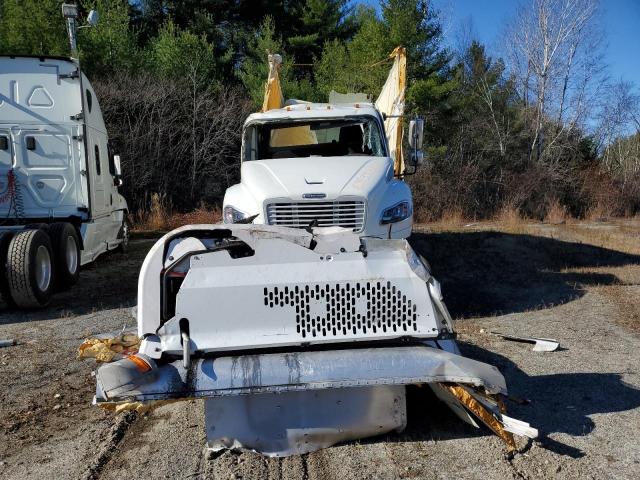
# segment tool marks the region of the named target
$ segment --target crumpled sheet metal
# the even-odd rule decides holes
[[[280,394],[265,394],[210,398],[205,401],[205,421],[208,447],[214,451],[226,449],[245,449],[255,451],[267,456],[280,457],[307,453],[331,446],[340,442],[380,435],[393,430],[402,431],[406,425],[405,386],[373,386],[284,393]]]
[[[138,401],[188,397],[211,397],[216,396],[323,389],[378,385],[401,385],[440,382],[462,383],[482,387],[488,392],[506,394],[507,390],[503,375],[493,366],[444,351],[424,346],[376,348],[280,353],[212,358],[194,360],[189,370],[184,369],[180,360],[155,368],[152,375],[145,374],[136,380],[135,366],[126,360],[103,365],[96,372],[97,391],[96,396],[98,401]]]
[[[558,341],[554,339],[544,338],[531,337],[527,337],[512,335],[505,334],[498,332],[490,331],[489,334],[500,337],[506,340],[531,344],[534,344],[533,351],[538,352],[552,352],[557,350],[560,345]]]
[[[78,349],[78,358],[93,358],[99,362],[108,363],[114,361],[120,360],[134,354],[138,351],[140,344],[140,340],[135,332],[125,331],[124,329],[116,335],[110,333],[99,335],[93,338],[85,339]],[[98,404],[100,407],[108,411],[112,411],[116,414],[127,411],[134,411],[140,414],[144,414],[157,407],[167,403],[172,403],[167,399],[166,401],[146,402],[111,402]]]

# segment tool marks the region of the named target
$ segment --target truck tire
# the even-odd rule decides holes
[[[26,230],[15,234],[9,245],[7,260],[7,277],[11,296],[17,307],[25,308],[36,308],[44,306],[49,302],[53,291],[54,269],[53,257],[50,238],[43,230]]]
[[[77,231],[72,224],[65,222],[58,222],[50,225],[48,234],[51,240],[56,276],[56,287],[61,290],[69,288],[78,282],[80,270],[80,243]]]
[[[9,245],[14,234],[12,231],[0,232],[0,300],[4,302],[11,307],[16,307],[11,297],[7,275],[7,269],[6,267]]]

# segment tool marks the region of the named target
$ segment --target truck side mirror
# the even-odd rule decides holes
[[[120,155],[115,155],[114,154],[113,159],[115,170],[115,175],[114,184],[117,186],[121,186],[123,183],[121,177],[122,173],[121,168],[121,160]]]
[[[424,162],[424,155],[423,151],[419,150],[412,150],[410,158],[410,162],[413,167],[417,167],[422,165]]]
[[[410,121],[409,126],[409,131],[408,142],[411,148],[410,157],[410,162],[413,167],[416,168],[422,164],[424,159],[424,155],[422,151],[423,141],[424,120],[420,118],[417,118]]]
[[[410,121],[409,128],[409,136],[408,141],[411,148],[415,150],[422,150],[423,142],[423,138],[424,120],[420,118],[417,118]]]
[[[91,10],[88,15],[87,18],[87,25],[93,27],[97,25],[99,19],[99,15],[97,11],[95,10]]]

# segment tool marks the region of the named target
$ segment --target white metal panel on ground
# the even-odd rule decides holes
[[[393,430],[403,430],[406,425],[406,403],[404,386],[373,386],[302,392],[293,392],[207,399],[205,403],[205,421],[208,446],[215,451],[227,448],[243,448],[257,451],[265,455],[277,457],[308,453],[340,442],[383,434]]]

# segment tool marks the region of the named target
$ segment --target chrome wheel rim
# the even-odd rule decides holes
[[[52,268],[49,250],[43,245],[38,247],[36,254],[36,272],[35,270],[36,283],[40,291],[46,291],[50,285]]]
[[[65,252],[65,257],[68,271],[72,274],[75,274],[78,267],[78,261],[77,248],[75,240],[72,236],[68,236],[66,241]]]

